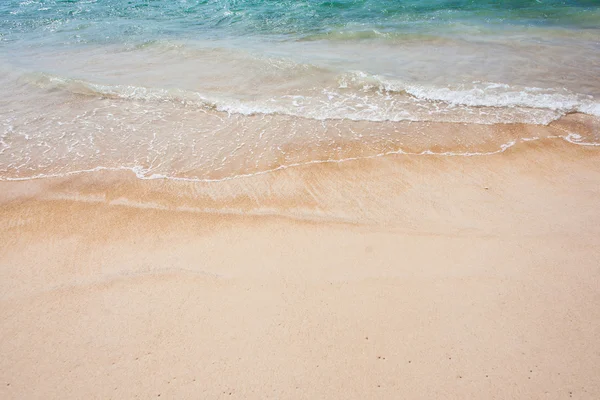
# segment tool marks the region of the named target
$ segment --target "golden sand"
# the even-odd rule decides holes
[[[250,177],[210,183],[138,180],[131,173],[99,172],[59,178],[0,183],[0,399],[47,398],[250,398],[527,399],[600,398],[600,246],[600,151],[551,139],[519,144],[503,153],[481,157],[457,157],[396,155],[342,163],[313,164]]]

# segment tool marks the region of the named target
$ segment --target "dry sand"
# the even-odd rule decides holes
[[[238,398],[539,399],[600,399],[600,150],[550,139],[520,144],[501,154],[482,157],[396,156],[341,163],[317,164],[223,182],[195,183],[134,179],[132,174],[101,172],[21,182],[0,182],[0,398]]]

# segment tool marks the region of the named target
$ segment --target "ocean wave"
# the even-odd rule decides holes
[[[103,84],[42,73],[30,73],[23,77],[26,83],[50,91],[60,90],[79,95],[125,100],[175,103],[208,111],[245,115],[278,114],[319,120],[344,119],[359,121],[412,121],[457,122],[488,124],[505,123],[522,123],[546,125],[566,114],[577,112],[600,117],[600,104],[593,97],[570,92],[565,90],[510,86],[502,83],[474,82],[453,87],[440,87],[412,84],[358,71],[339,75],[336,82],[328,86],[307,88],[303,93],[270,96],[266,92],[262,98],[236,98],[236,93],[221,94],[205,93],[178,88],[157,88],[140,86]]]
[[[166,101],[182,103],[190,102],[199,106],[210,108],[214,108],[214,104],[202,98],[200,94],[196,92],[179,89],[172,89],[150,88],[141,86],[125,85],[112,85],[95,83],[83,80],[60,77],[55,75],[43,73],[24,74],[23,80],[27,83],[49,91],[60,90],[80,95],[129,100],[152,101]]]
[[[596,101],[593,96],[574,93],[564,89],[558,89],[513,86],[502,83],[485,82],[475,81],[468,86],[464,84],[451,87],[439,87],[413,84],[356,71],[343,75],[339,82],[341,88],[353,87],[360,90],[377,90],[382,92],[407,94],[421,100],[436,102],[442,102],[454,106],[512,108],[520,107],[534,109],[545,109],[557,111],[563,114],[578,112],[595,116],[600,116],[600,102]]]

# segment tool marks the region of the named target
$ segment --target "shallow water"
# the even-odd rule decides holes
[[[488,154],[503,150],[513,142],[534,137],[527,129],[513,129],[511,124],[547,125],[569,113],[578,112],[595,119],[600,116],[600,4],[596,1],[415,1],[195,1],[10,1],[0,4],[0,177],[10,179],[60,174],[97,168],[132,168],[145,177],[176,177],[190,179],[218,179],[308,162],[371,156],[388,153]],[[590,145],[600,143],[598,131],[568,132],[564,135]],[[484,128],[501,124],[509,128]]]

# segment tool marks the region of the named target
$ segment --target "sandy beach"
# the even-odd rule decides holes
[[[236,398],[539,399],[600,399],[600,275],[599,148],[574,145],[560,139],[545,139],[518,144],[502,153],[478,157],[395,155],[337,163],[312,164],[259,175],[211,183],[137,179],[132,172],[101,171],[55,178],[0,182],[0,398]]]
[[[0,400],[47,399],[388,399],[393,400],[600,399],[600,1],[330,0],[2,0],[0,8]]]

